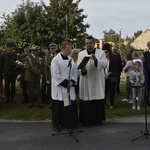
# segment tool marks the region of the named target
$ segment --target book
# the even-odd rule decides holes
[[[85,56],[81,62],[78,66],[77,70],[78,69],[82,69],[88,62],[91,57],[92,56]]]

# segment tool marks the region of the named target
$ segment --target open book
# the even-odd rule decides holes
[[[91,57],[92,56],[85,56],[81,62],[78,66],[77,70],[78,69],[82,69],[87,63]]]

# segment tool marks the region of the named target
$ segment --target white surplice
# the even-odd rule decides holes
[[[60,53],[56,56],[54,57],[51,63],[51,75],[52,79],[51,83],[52,87],[52,99],[55,100],[64,101],[64,106],[68,106],[69,105],[68,92],[67,88],[62,87],[60,84],[62,82],[66,79],[69,80],[73,79],[76,83],[77,82],[78,72],[76,65],[72,59],[71,64],[72,66],[70,71],[70,66],[68,66],[69,61],[71,58],[72,57],[68,56],[69,59],[68,60],[64,60],[61,55]],[[70,98],[71,100],[75,100],[76,98],[75,92],[75,88],[74,87],[70,87]],[[70,73],[70,78],[69,75],[69,71]]]
[[[100,49],[96,49],[95,54],[95,55],[97,59],[97,67],[95,67],[94,62],[91,58],[86,65],[87,73],[86,75],[82,75],[80,71],[79,95],[81,97],[79,98],[85,101],[97,100],[104,99],[105,95],[105,81],[104,68],[106,68],[107,64],[107,60],[104,51]],[[88,56],[87,50],[84,50],[80,52],[78,56],[78,66],[82,60],[85,56]]]

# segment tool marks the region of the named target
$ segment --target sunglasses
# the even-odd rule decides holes
[[[104,52],[107,53],[107,51]]]

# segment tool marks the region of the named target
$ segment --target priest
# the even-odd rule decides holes
[[[80,76],[79,90],[80,104],[80,121],[82,124],[83,126],[100,125],[98,126],[102,125],[102,121],[105,120],[104,98],[105,96],[105,81],[104,68],[106,67],[107,63],[106,57],[104,52],[103,50],[94,48],[94,39],[92,36],[88,36],[85,40],[85,50],[81,51],[78,56],[78,64],[79,66],[85,56],[89,56],[91,57],[85,66],[83,66],[80,70],[79,68]]]
[[[76,85],[78,76],[78,71],[76,66],[74,62],[69,55],[71,51],[72,47],[71,43],[64,41],[61,45],[61,52],[57,54],[58,55],[54,57],[51,63],[51,73],[52,81],[51,79],[52,91],[52,123],[54,130],[54,131],[59,132],[61,131],[61,127],[72,128],[76,126],[78,122],[78,115],[77,110],[75,90],[74,86]]]

